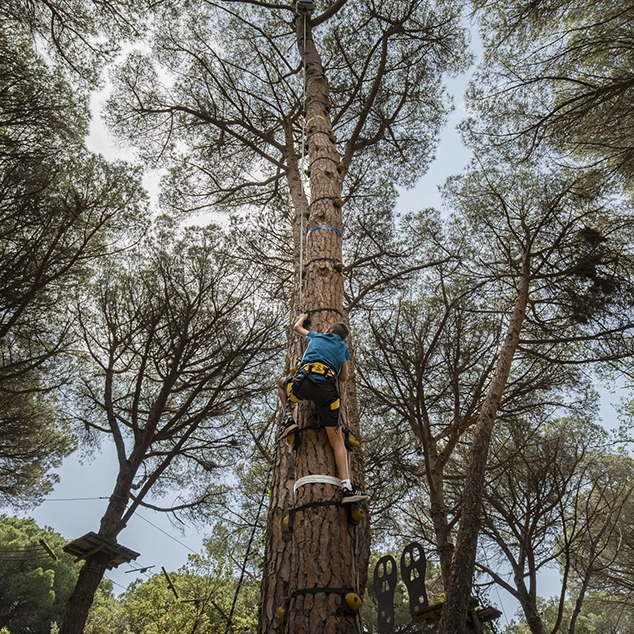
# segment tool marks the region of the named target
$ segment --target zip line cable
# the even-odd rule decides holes
[[[198,552],[177,539],[156,525],[146,518],[141,515],[137,513],[135,515],[140,518],[171,539],[182,546],[190,551],[195,554],[199,554]]]
[[[273,470],[274,461],[269,468],[264,487],[249,540],[247,546],[239,580],[237,585],[229,615],[227,621],[226,629],[224,634],[229,634],[231,628],[233,615],[242,583],[244,579],[246,568],[251,548],[258,526],[258,521],[268,493],[271,478]]]
[[[99,497],[88,497],[66,498],[47,498],[41,501],[44,502],[57,502],[78,501],[85,501],[104,500],[108,500],[110,496],[101,496]]]

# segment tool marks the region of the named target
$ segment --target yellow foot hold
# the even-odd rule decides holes
[[[352,611],[356,613],[360,608],[362,604],[362,601],[359,595],[353,592],[350,592],[345,595],[345,601],[348,608]]]
[[[351,514],[352,518],[355,522],[360,522],[364,520],[365,520],[366,516],[365,511],[361,508],[356,508],[351,510]]]

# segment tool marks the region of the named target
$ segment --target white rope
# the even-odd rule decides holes
[[[306,12],[304,12],[303,17],[303,75],[302,79],[303,83],[303,102],[302,125],[300,175],[300,181],[304,198],[308,198],[305,189],[304,191],[302,172],[305,159],[306,133],[306,83],[307,79],[306,66]],[[303,310],[303,266],[304,221],[305,209],[300,209],[300,241],[299,264],[299,309]]]
[[[340,479],[332,476],[322,475],[308,475],[310,476],[305,476],[297,480],[294,485],[293,490],[294,494],[297,491],[298,487],[302,486],[306,484],[314,484],[318,483],[323,484],[329,484],[340,487],[342,482]]]

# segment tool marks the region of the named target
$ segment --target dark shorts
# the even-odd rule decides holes
[[[340,419],[340,401],[336,382],[331,380],[323,380],[301,373],[286,379],[285,391],[288,398],[293,402],[300,402],[304,400],[312,401],[317,407],[319,424],[325,427],[337,427],[341,424]]]

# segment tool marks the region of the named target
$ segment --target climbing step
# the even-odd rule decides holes
[[[408,591],[410,603],[410,612],[413,619],[416,619],[429,604],[425,586],[426,559],[422,545],[416,542],[413,542],[405,547],[401,556],[401,575]]]
[[[365,510],[357,503],[351,503],[346,505],[348,510],[348,519],[349,523],[353,525],[357,525],[361,522],[365,520],[366,516]]]
[[[298,479],[294,484],[293,491],[295,494],[298,488],[307,484],[330,484],[341,488],[341,480],[335,477],[326,475],[309,475]]]
[[[397,563],[391,555],[384,555],[377,563],[374,570],[373,585],[374,592],[377,599],[378,609],[378,628],[379,634],[389,634],[394,627],[395,610],[394,609],[394,596],[397,580]]]

